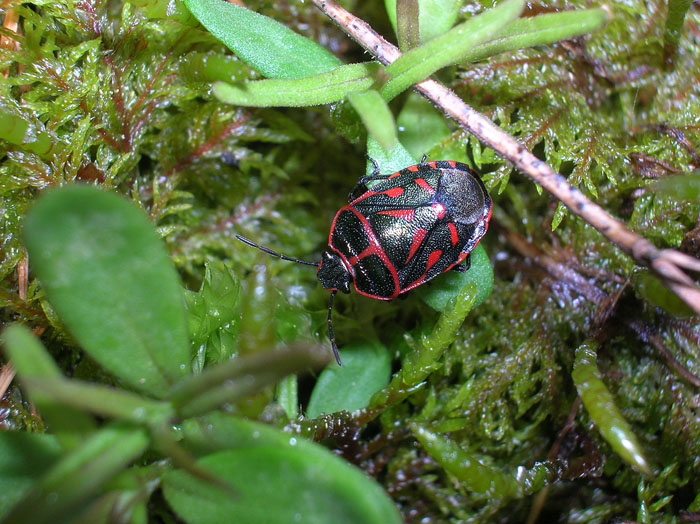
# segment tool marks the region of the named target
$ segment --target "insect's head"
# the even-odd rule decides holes
[[[345,265],[339,255],[330,251],[324,251],[317,273],[317,277],[323,288],[330,290],[337,290],[347,294],[350,290],[351,276]]]

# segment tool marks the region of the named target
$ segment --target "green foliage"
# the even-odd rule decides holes
[[[164,495],[173,508],[189,523],[227,522],[235,514],[237,522],[246,523],[266,522],[284,524],[295,520],[319,524],[328,522],[388,524],[402,522],[397,511],[378,486],[369,483],[362,473],[329,452],[302,439],[283,435],[265,426],[229,417],[218,416],[207,419],[204,423],[185,427],[185,446],[197,446],[198,464],[228,483],[233,489],[214,489],[204,481],[180,471],[173,471],[164,477]],[[313,493],[308,490],[309,485],[315,485]]]
[[[620,520],[675,523],[698,509],[700,438],[695,387],[669,370],[668,355],[699,376],[698,324],[651,275],[634,268],[630,259],[422,100],[403,90],[432,73],[632,228],[659,246],[692,248],[700,207],[697,196],[698,139],[698,13],[685,2],[592,4],[575,0],[527,7],[526,17],[500,19],[515,3],[407,1],[393,23],[408,54],[391,70],[372,63],[308,2],[246,2],[250,10],[213,0],[123,2],[11,2],[0,9],[19,15],[19,28],[0,30],[10,44],[0,55],[1,322],[25,324],[3,331],[4,354],[14,361],[18,379],[3,398],[4,418],[0,454],[4,485],[0,516],[15,522],[61,520],[105,522],[117,513],[129,522],[216,520],[215,511],[266,522],[274,507],[281,522],[356,515],[355,521],[397,522],[396,506],[407,521],[523,522],[537,492],[544,506],[539,521],[594,522]],[[307,379],[300,371],[327,361],[326,294],[315,282],[313,269],[273,259],[234,240],[236,232],[290,256],[318,261],[332,218],[361,174],[374,170],[365,152],[388,174],[422,158],[459,160],[477,168],[492,191],[495,222],[467,273],[445,275],[401,301],[386,303],[358,296],[338,297],[334,325],[345,363]],[[387,37],[392,32],[382,2],[345,4]],[[213,95],[213,91],[246,96],[267,88],[265,108],[223,103]],[[339,451],[392,494],[393,505],[374,482],[309,439]],[[456,33],[478,22],[479,39],[458,48]],[[357,90],[328,82],[329,76],[356,72]],[[635,455],[654,459],[654,476],[642,476],[629,463],[644,471]],[[285,108],[296,98],[307,104],[333,101],[330,107]],[[595,360],[585,349],[592,337],[599,341]],[[543,254],[562,272],[548,275]],[[607,296],[602,307],[582,297]],[[79,182],[100,187],[56,189]],[[630,456],[631,429],[638,442]]]
[[[391,356],[388,349],[378,343],[364,342],[352,343],[339,353],[343,362],[343,367],[331,367],[324,370],[319,377],[310,398],[306,411],[306,415],[311,418],[316,418],[323,414],[331,414],[341,411],[355,411],[367,407],[372,395],[387,385],[390,377],[391,367]]]
[[[35,271],[41,281],[51,303],[71,333],[91,357],[129,386],[157,397],[163,397],[174,383],[186,375],[189,362],[189,351],[182,295],[177,276],[165,250],[143,213],[120,197],[85,186],[76,186],[48,193],[40,200],[27,218],[24,229],[24,238]]]
[[[595,343],[589,341],[576,348],[576,359],[572,373],[572,378],[583,403],[592,419],[605,439],[624,460],[646,476],[652,476],[652,470],[634,433],[616,406],[614,398],[606,387],[596,366],[597,348]]]

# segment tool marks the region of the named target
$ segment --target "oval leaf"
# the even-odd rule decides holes
[[[416,289],[416,294],[435,311],[443,311],[451,299],[459,294],[468,283],[475,283],[477,293],[473,307],[479,306],[492,292],[494,280],[493,269],[484,248],[479,244],[470,255],[471,266],[469,270],[462,272],[450,271],[437,277],[427,285],[421,286]]]
[[[641,446],[635,434],[617,407],[613,396],[604,383],[596,365],[597,353],[597,344],[590,341],[578,347],[575,354],[575,362],[572,374],[572,378],[586,410],[603,437],[610,445],[616,453],[639,472],[648,476],[652,476],[652,469],[645,457]]]
[[[197,463],[232,487],[230,491],[195,478],[182,471],[171,471],[163,478],[163,491],[166,499],[180,517],[190,524],[205,524],[230,523],[233,515],[237,524],[288,524],[294,522],[309,524],[343,523],[352,524],[389,524],[402,522],[394,505],[379,486],[360,471],[318,445],[259,424],[218,415],[206,419],[199,424],[186,424],[184,445],[188,445],[189,435],[192,430],[202,445],[212,449],[222,446],[229,448],[205,456]]]
[[[215,96],[224,102],[241,106],[263,107],[278,106],[305,106],[325,104],[341,100],[350,93],[368,89],[375,81],[374,77],[379,67],[377,63],[361,63],[337,67],[331,71],[298,79],[279,79],[263,80],[237,85],[232,85],[222,82],[216,82],[213,86],[213,92]]]
[[[343,367],[330,366],[322,372],[312,392],[306,414],[308,418],[315,418],[322,414],[328,414],[345,410],[351,412],[364,408],[368,405],[372,395],[387,385],[391,372],[391,355],[385,347],[375,342],[356,342],[340,351]]]
[[[541,45],[545,45],[582,35],[603,28],[610,19],[610,11],[604,8],[590,9],[543,14],[533,17],[519,18],[502,30],[496,38],[466,51],[455,63],[471,62],[501,53]]]
[[[162,242],[145,216],[138,208],[119,196],[86,186],[70,186],[51,192],[42,197],[26,218],[24,236],[32,266],[43,285],[50,301],[67,327],[87,352],[103,366],[133,388],[162,398],[172,384],[187,373],[190,358],[182,293],[177,275]]]
[[[368,90],[363,92],[353,92],[348,95],[348,99],[359,115],[368,132],[382,147],[386,151],[392,151],[397,144],[397,134],[396,125],[390,109],[379,93],[373,90]]]
[[[326,72],[342,64],[340,60],[320,45],[298,34],[274,20],[234,4],[219,0],[185,0],[185,4],[202,25],[244,61],[268,78],[289,79],[300,78]]]

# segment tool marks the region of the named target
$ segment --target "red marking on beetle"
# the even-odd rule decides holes
[[[375,249],[374,246],[370,245],[363,251],[359,254],[351,257],[348,262],[351,266],[355,266],[360,260],[375,253]]]
[[[456,166],[456,162],[454,161],[447,161],[448,165],[452,168],[455,168]]]
[[[435,213],[438,220],[442,220],[446,214],[446,210],[443,204],[437,203],[433,203],[432,205],[431,203],[431,208]]]
[[[457,228],[453,222],[449,222],[448,225],[450,232],[450,236],[452,245],[455,246],[459,240]]]
[[[396,187],[391,189],[390,189],[383,192],[381,193],[385,194],[391,198],[396,198],[400,196],[404,193],[404,189],[401,187]]]
[[[401,172],[396,172],[388,177],[387,180],[390,180],[395,178],[401,176]]]
[[[412,165],[414,166],[407,167],[406,170],[410,172],[417,172],[419,169],[417,165]]]
[[[434,161],[430,161],[432,162],[427,162],[427,165],[432,168],[435,169],[436,169],[436,162]]]
[[[415,210],[411,209],[398,209],[396,210],[389,210],[379,211],[377,214],[389,216],[407,221],[408,222],[414,220],[415,216]]]
[[[368,190],[368,191],[359,196],[359,197],[350,203],[350,206],[354,205],[364,200],[377,194],[377,192],[376,191]],[[333,225],[336,222],[334,221]]]
[[[340,209],[350,211],[359,219],[370,245],[357,256],[358,261],[370,255],[377,255],[383,264],[390,272],[394,285],[394,293],[389,297],[382,297],[365,293],[358,289],[355,281],[353,278],[353,284],[357,293],[373,298],[383,300],[390,300],[397,297],[401,292],[399,279],[397,271],[382,247],[366,217],[362,215],[359,211],[350,205]],[[332,243],[332,239],[329,234],[329,246],[339,254],[348,267],[353,268],[353,276],[354,274],[354,264],[350,264],[350,261],[345,258],[344,254],[333,247]],[[335,219],[332,225],[335,226]],[[340,216],[340,211],[336,216]],[[332,227],[331,236],[333,231]]]
[[[437,263],[442,255],[443,251],[439,250],[437,250],[430,253],[428,259],[426,270],[428,270]]]
[[[423,179],[419,178],[414,181],[419,187],[420,187],[426,191],[430,194],[434,194],[435,190]]]
[[[405,263],[408,264],[409,262],[416,253],[422,244],[422,243],[428,232],[426,229],[420,228],[415,232],[410,248],[408,256]]]

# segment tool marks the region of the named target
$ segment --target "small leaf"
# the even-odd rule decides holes
[[[229,523],[233,514],[238,524],[288,524],[292,522],[314,523],[381,524],[399,523],[401,520],[393,504],[380,487],[360,471],[320,446],[260,424],[218,415],[204,419],[203,424],[185,424],[185,446],[191,434],[201,441],[204,449],[221,449],[205,456],[197,463],[231,486],[234,495],[176,469],[166,474],[163,480],[163,491],[166,499],[178,515],[189,524],[204,523],[208,524]]]
[[[544,14],[533,17],[519,18],[503,29],[497,37],[468,50],[456,62],[473,62],[496,54],[539,45],[545,45],[589,33],[601,29],[610,21],[610,12],[604,8],[591,9],[570,11]]]
[[[289,375],[278,384],[276,394],[276,399],[290,420],[294,420],[298,417],[299,413],[298,384],[298,380],[296,375]]]
[[[267,78],[284,79],[297,79],[326,72],[339,66],[343,63],[327,50],[315,42],[304,37],[272,19],[231,3],[218,0],[185,0],[185,5],[205,28],[243,60]]]
[[[455,27],[448,32],[435,38],[429,42],[407,52],[386,68],[386,73],[390,78],[382,88],[381,93],[385,100],[391,100],[400,93],[414,84],[422,81],[436,71],[453,63],[474,47],[496,37],[505,26],[517,18],[524,8],[524,0],[505,0],[497,6]]]
[[[16,145],[27,151],[34,153],[43,158],[47,158],[53,147],[53,140],[49,134],[42,130],[37,129],[23,118],[17,114],[9,113],[4,109],[0,111],[0,139],[4,140],[11,144]]]
[[[436,433],[427,428],[414,423],[410,426],[414,435],[429,455],[439,463],[447,471],[456,477],[469,491],[501,498],[512,498],[518,496],[521,490],[515,475],[509,475],[490,465],[484,464],[477,456],[459,447],[455,442]]]
[[[202,356],[206,363],[215,363],[227,360],[235,354],[235,344],[228,344],[234,339],[238,329],[240,290],[240,282],[231,269],[221,264],[207,263],[205,267],[205,273],[199,292],[185,291],[185,303],[188,316],[190,339],[194,354],[201,348],[204,353]]]
[[[427,285],[420,286],[415,292],[423,301],[436,311],[441,311],[445,309],[451,299],[458,295],[467,284],[472,283],[476,286],[477,293],[473,307],[479,306],[490,295],[493,289],[494,277],[492,265],[483,247],[479,244],[470,255],[471,268],[464,272],[450,271],[437,277]]]
[[[330,71],[297,79],[281,79],[261,80],[238,85],[233,85],[222,82],[216,82],[213,86],[213,94],[222,101],[233,105],[259,107],[282,106],[286,107],[319,105],[343,100],[349,93],[368,90],[374,83],[376,74],[380,66],[376,62],[363,63],[340,66]]]
[[[414,158],[420,158],[452,134],[445,118],[428,100],[414,92],[410,92],[406,101],[397,118],[397,124],[399,132],[399,138],[401,142]]]
[[[642,474],[652,476],[652,470],[634,433],[622,414],[617,407],[613,396],[605,385],[596,364],[597,354],[597,344],[590,341],[578,347],[576,351],[572,378],[586,410],[603,437],[620,457]]]
[[[4,519],[8,512],[31,488],[41,477],[59,458],[61,447],[58,441],[53,435],[22,432],[2,431],[0,435],[0,480],[0,519]]]
[[[656,181],[650,185],[650,190],[664,197],[666,197],[693,202],[700,200],[700,173],[695,172],[681,175],[668,176]]]
[[[671,64],[677,51],[685,17],[688,10],[692,3],[692,0],[669,0],[664,32],[664,58],[667,63]]]
[[[646,270],[637,270],[632,277],[632,284],[636,292],[643,298],[651,304],[662,309],[673,316],[689,318],[694,316],[695,314],[677,295],[672,292],[656,277]]]
[[[418,0],[419,10],[419,26],[420,42],[425,43],[446,32],[457,22],[463,1],[461,0]],[[397,19],[396,12],[397,0],[385,0],[386,11],[395,32],[397,32]]]
[[[381,145],[384,150],[388,152],[393,150],[397,143],[397,131],[393,116],[387,104],[377,91],[371,89],[363,92],[355,92],[348,94],[348,99],[359,115],[369,134]]]
[[[8,326],[3,332],[2,341],[7,355],[17,370],[18,376],[24,385],[26,381],[34,380],[39,382],[51,379],[62,379],[63,375],[39,340],[34,336],[28,328],[22,325],[17,324]],[[30,397],[65,449],[72,449],[80,444],[83,435],[90,433],[96,426],[93,419],[81,411],[71,408],[49,394],[44,393],[34,388],[28,387]]]
[[[99,494],[101,486],[131,462],[142,454],[147,447],[149,440],[145,430],[128,426],[113,425],[106,427],[95,433],[81,446],[55,463],[11,511],[3,520],[4,524],[48,524],[64,521],[78,510],[82,510],[89,502]]]
[[[232,83],[238,81],[243,81],[249,77],[249,71],[246,65],[239,59],[235,56],[222,54],[193,52],[183,57],[179,62],[179,70],[181,75],[186,79],[193,82],[211,83],[217,81],[222,81]]]
[[[377,342],[356,342],[345,347],[340,352],[343,363],[342,367],[332,366],[325,369],[320,375],[312,392],[306,414],[307,418],[315,418],[322,414],[329,414],[344,410],[351,412],[364,408],[368,405],[373,394],[387,385],[391,372],[391,356],[388,350]]]
[[[396,30],[399,47],[402,53],[420,45],[419,26],[419,0],[402,0],[395,5],[396,13],[395,17],[396,21]]]
[[[367,155],[378,163],[381,174],[388,176],[406,167],[416,164],[416,161],[400,142],[389,152],[385,151],[384,149],[373,137],[369,136],[367,142]],[[367,165],[367,174],[370,175],[374,170],[374,164],[368,160]]]
[[[113,418],[138,424],[155,426],[162,424],[173,416],[172,410],[167,403],[148,399],[127,391],[89,383],[77,380],[69,380],[62,378],[45,378],[39,379],[30,379],[26,381],[31,390],[69,406],[96,414],[108,418]]]
[[[322,367],[328,363],[330,357],[327,348],[307,343],[279,351],[267,351],[239,357],[205,369],[200,375],[191,376],[177,384],[172,393],[171,400],[181,417],[185,418],[202,415],[217,408],[222,404],[235,401],[245,396],[258,391],[267,386],[278,382],[290,374]]]
[[[24,236],[31,263],[45,289],[50,302],[73,335],[93,358],[109,371],[134,388],[158,397],[163,396],[176,381],[187,374],[190,358],[182,296],[179,280],[162,242],[141,210],[119,196],[89,186],[70,186],[46,193],[26,218]]]

